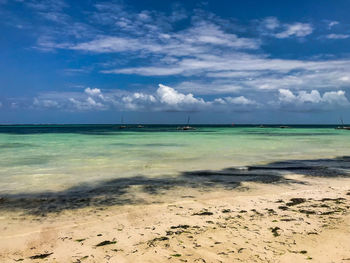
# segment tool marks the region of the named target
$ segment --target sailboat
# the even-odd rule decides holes
[[[126,125],[124,125],[123,115],[121,118],[121,126],[120,124],[119,129],[123,129],[127,128]]]
[[[334,129],[337,129],[350,130],[350,127],[348,126],[344,126],[344,123],[342,118],[340,118],[340,120],[342,124],[342,126],[339,126]]]
[[[188,115],[187,124],[187,125],[180,128],[182,130],[196,130],[196,128],[189,126],[190,118]]]

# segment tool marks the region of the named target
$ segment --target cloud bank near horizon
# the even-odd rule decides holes
[[[108,91],[104,93],[99,88],[85,88],[84,92],[58,93],[50,93],[42,94],[34,99],[32,103],[28,102],[26,106],[38,109],[58,109],[68,111],[89,111],[102,110],[135,111],[146,111],[155,112],[159,111],[178,112],[222,111],[235,112],[248,111],[253,111],[259,109],[272,109],[286,111],[318,111],[331,110],[337,108],[346,108],[350,107],[350,103],[346,97],[343,90],[325,92],[321,95],[320,91],[314,90],[310,92],[302,90],[295,94],[291,90],[285,89],[278,90],[273,98],[262,103],[246,97],[242,95],[236,96],[215,97],[211,100],[206,100],[200,97],[195,96],[191,93],[182,93],[171,87],[161,84],[159,84],[157,89],[152,93],[138,92]]]

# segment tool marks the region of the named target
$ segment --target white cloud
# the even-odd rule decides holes
[[[309,93],[305,91],[300,91],[298,97],[301,103],[309,103],[307,102],[314,103],[318,103],[322,101],[322,98],[320,94],[317,90],[313,90]]]
[[[88,42],[85,42],[74,45],[66,44],[58,46],[56,48],[63,48],[77,50],[93,52],[100,53],[109,53],[116,52],[131,51],[140,50],[144,48],[141,42],[136,39],[118,37],[106,36],[99,36],[98,38]]]
[[[237,97],[229,97],[217,98],[210,102],[211,108],[212,110],[217,111],[226,111],[243,112],[247,112],[255,110],[259,108],[263,107],[263,105],[253,100],[249,99],[244,96],[239,96]]]
[[[74,98],[69,98],[69,102],[70,102],[72,107],[80,111],[99,110],[104,110],[108,108],[108,107],[100,102],[95,101],[93,98],[89,97],[87,99],[83,100],[78,100]]]
[[[159,84],[158,88],[154,94],[149,94],[141,93],[137,92],[127,96],[125,96],[121,99],[122,103],[121,107],[124,107],[128,110],[140,110],[161,111],[197,111],[206,109],[210,104],[209,102],[205,102],[202,98],[197,98],[191,93],[187,94],[183,94],[172,88],[163,84]]]
[[[84,92],[91,96],[97,96],[101,95],[101,90],[97,88],[94,88],[92,89],[88,87],[88,88],[85,89]]]
[[[191,93],[182,93],[171,87],[161,84],[158,87],[154,92],[149,93],[141,92],[134,92],[122,93],[111,91],[103,93],[98,89],[87,88],[82,92],[52,93],[42,94],[35,98],[32,104],[35,108],[54,108],[67,111],[85,111],[108,110],[114,110],[112,109],[131,111],[183,111],[187,112],[194,111],[217,110],[228,110],[247,111],[260,105],[256,102],[243,96],[233,97],[217,97],[212,100],[207,100],[195,96]]]
[[[44,108],[59,108],[60,106],[58,102],[53,100],[48,99],[44,99],[40,100],[38,98],[34,98],[33,105],[37,107]]]
[[[207,44],[214,45],[223,46],[242,49],[257,49],[259,46],[259,41],[254,39],[239,37],[237,35],[225,32],[217,25],[205,21],[201,21],[192,27],[176,35],[177,39],[193,44]]]
[[[100,89],[96,88],[90,89],[92,88],[87,87],[89,88],[87,88],[83,91],[90,96],[95,97],[97,97],[103,100],[104,100],[104,98],[102,94]]]
[[[332,21],[328,23],[328,29],[330,29],[336,25],[340,24],[339,23],[338,21]]]
[[[192,77],[191,81],[184,81],[174,86],[179,90],[187,92],[194,92],[197,94],[226,94],[248,89],[263,90],[270,90],[283,88],[294,89],[309,89],[310,87],[320,89],[328,89],[333,87],[346,88],[348,84],[344,76],[350,75],[350,60],[304,60],[272,59],[262,55],[250,55],[242,53],[225,53],[225,55],[207,54],[203,55],[199,54],[190,58],[179,58],[170,65],[161,63],[147,67],[135,67],[119,69],[108,71],[109,73],[124,74],[134,74],[148,76],[165,76],[174,75],[186,77]],[[199,77],[206,79],[201,81],[195,79]]]
[[[342,107],[349,107],[350,103],[345,95],[345,91],[340,90],[338,91],[328,91],[321,95],[319,91],[313,90],[309,92],[305,91],[299,91],[296,95],[291,91],[287,89],[280,89],[278,99],[279,105],[287,109],[300,110],[300,111],[311,110],[328,110],[337,108]]]
[[[150,110],[155,107],[157,103],[157,99],[152,95],[137,92],[132,94],[125,96],[121,98],[121,105],[119,105],[122,109],[134,111],[149,110]]]
[[[204,100],[195,98],[194,97],[191,93],[186,95],[181,93],[170,87],[160,84],[159,83],[159,87],[157,90],[157,94],[161,103],[163,103],[174,106],[176,105],[185,104],[205,104]]]
[[[296,97],[290,90],[286,89],[279,89],[279,100],[283,102],[292,102],[296,100]]]
[[[235,82],[230,80],[222,79],[224,80],[203,81],[184,81],[177,84],[174,87],[178,90],[185,92],[190,92],[201,95],[218,94],[230,94],[239,92],[243,88],[239,84]]]
[[[322,99],[326,102],[330,104],[335,104],[341,106],[349,106],[350,104],[348,100],[345,95],[345,91],[339,90],[341,91],[337,91],[325,92]]]
[[[313,26],[309,23],[293,22],[295,23],[282,23],[275,17],[268,17],[262,20],[261,19],[258,29],[262,34],[263,35],[267,36],[271,36],[282,39],[292,37],[304,37],[311,34],[313,31]]]
[[[307,23],[302,23],[296,22],[298,23],[288,24],[287,24],[283,27],[285,27],[285,30],[274,35],[278,38],[287,38],[292,36],[299,37],[304,37],[312,33],[313,32],[313,28],[311,24]]]
[[[260,45],[260,41],[258,39],[239,37],[235,34],[225,32],[219,25],[205,21],[201,21],[188,28],[178,32],[172,32],[165,33],[156,31],[150,34],[146,34],[141,37],[137,35],[128,34],[128,36],[116,36],[100,35],[91,41],[78,43],[56,43],[55,48],[60,49],[69,49],[96,53],[141,52],[143,57],[145,54],[179,56],[183,56],[192,55],[198,53],[206,53],[215,46],[227,48],[242,49],[246,50],[251,49],[258,49]],[[41,45],[52,48],[55,45],[51,42],[41,42]]]
[[[240,97],[226,97],[225,99],[228,103],[242,105],[256,105],[257,103],[255,101],[248,99],[247,98],[243,96],[238,96]]]
[[[274,30],[278,28],[279,26],[280,28],[280,23],[278,19],[275,17],[269,17],[265,18],[262,22],[262,26],[268,30]]]
[[[340,81],[345,82],[349,82],[350,81],[350,77],[348,76],[343,76],[339,78]]]
[[[326,38],[331,39],[346,39],[350,37],[350,35],[346,34],[330,34],[326,35]]]
[[[211,101],[206,101],[202,98],[195,97],[192,93],[185,94],[178,91],[171,87],[160,84],[158,88],[154,94],[135,93],[122,98],[123,106],[128,110],[172,111],[192,111],[215,110],[228,110],[245,111],[254,109],[260,105],[258,103],[243,96],[233,97],[216,98]]]
[[[285,89],[280,89],[279,92],[279,99],[281,102],[294,103],[305,103],[309,102],[313,103],[317,103],[322,101],[322,99],[319,92],[317,90],[313,90],[309,93],[305,91],[300,91],[298,95],[294,95],[291,90]]]
[[[133,74],[147,76],[160,76],[177,75],[181,74],[185,71],[181,68],[171,67],[156,67],[151,66],[147,67],[141,67],[127,68],[108,70],[102,70],[101,73],[112,74]]]

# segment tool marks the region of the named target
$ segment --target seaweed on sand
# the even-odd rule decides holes
[[[153,247],[155,246],[155,242],[160,241],[165,241],[169,240],[169,238],[164,236],[163,237],[155,238],[147,242],[148,246],[151,247],[151,246]]]
[[[108,245],[114,244],[118,243],[115,241],[110,241],[106,240],[107,241],[103,241],[97,244],[96,247],[97,247]]]
[[[290,202],[286,203],[287,206],[292,206],[300,204],[306,202],[306,199],[304,198],[292,198],[291,197]]]
[[[208,211],[201,211],[203,212],[194,213],[193,215],[205,216],[208,215],[213,215],[213,213]]]
[[[274,237],[280,236],[279,232],[277,231],[282,230],[278,227],[275,227],[271,228],[271,230],[272,234],[273,232]]]
[[[31,259],[43,259],[48,257],[54,253],[42,253],[44,254],[40,254],[29,257]]]

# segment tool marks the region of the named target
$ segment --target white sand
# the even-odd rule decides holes
[[[159,196],[157,200],[165,200],[161,204],[117,206],[107,207],[103,210],[92,207],[40,217],[22,215],[18,212],[10,212],[0,215],[0,262],[159,262],[315,262],[350,262],[350,179],[342,178],[310,178],[292,174],[291,178],[307,184],[271,184],[243,183],[248,189],[241,187],[235,190],[214,190],[210,192],[202,192],[191,189],[178,189],[169,191],[169,195],[187,196],[175,202],[169,202],[166,196]],[[288,204],[291,198],[305,198],[305,202],[294,205]],[[42,259],[31,259],[30,257],[41,254],[51,254]],[[96,247],[102,241],[110,241],[112,244]],[[194,215],[194,213],[209,212],[208,215]]]

